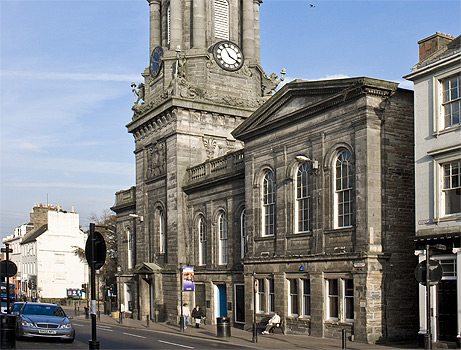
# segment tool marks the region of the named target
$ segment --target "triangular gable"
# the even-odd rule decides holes
[[[266,133],[269,131],[287,124],[296,122],[300,118],[305,118],[311,115],[322,111],[333,106],[341,104],[362,94],[372,90],[376,93],[378,90],[382,91],[383,95],[387,95],[396,89],[398,84],[390,82],[369,78],[360,77],[334,80],[312,81],[296,80],[288,83],[284,86],[237,128],[231,134],[236,138],[245,141],[262,133]]]
[[[135,267],[133,271],[134,274],[151,274],[159,272],[161,272],[162,268],[158,265],[154,263],[148,263],[144,262],[137,265]]]

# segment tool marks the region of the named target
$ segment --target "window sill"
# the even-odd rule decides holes
[[[326,324],[338,326],[342,326],[347,325],[351,326],[355,323],[346,321],[332,320],[325,320],[324,324],[325,323]]]
[[[444,134],[453,132],[459,129],[461,129],[461,124],[457,124],[457,125],[450,126],[442,129],[437,132],[433,132],[433,136],[436,137],[437,137]]]
[[[324,234],[338,234],[349,233],[355,230],[355,227],[353,226],[347,226],[349,227],[339,228],[327,230],[324,231]]]
[[[268,236],[256,237],[255,236],[254,241],[266,241],[275,240],[275,235],[271,236]]]
[[[307,231],[309,232],[303,232],[287,234],[286,237],[287,238],[294,238],[305,237],[309,237],[313,235],[312,231]]]

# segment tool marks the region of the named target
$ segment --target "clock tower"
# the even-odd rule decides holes
[[[126,282],[125,299],[131,300],[134,315],[148,313],[153,303],[151,295],[178,293],[178,268],[191,262],[187,243],[190,232],[186,194],[183,190],[188,168],[243,148],[243,143],[232,136],[231,132],[264,102],[277,85],[273,74],[269,80],[260,65],[259,7],[262,0],[147,0],[150,11],[149,65],[142,74],[145,82],[131,85],[138,98],[133,107],[133,118],[126,126],[135,139],[136,172],[136,187],[117,193],[117,203],[113,209],[117,212],[118,229],[122,231],[119,245],[123,274]],[[178,305],[178,296],[171,305],[165,303],[167,310],[164,314],[172,316]],[[149,279],[143,278],[154,271],[159,265],[162,272]],[[132,200],[118,200],[124,196],[131,196]],[[125,256],[130,261],[122,262]]]

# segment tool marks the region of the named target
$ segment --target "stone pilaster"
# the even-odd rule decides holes
[[[157,46],[161,45],[161,17],[160,10],[161,0],[148,0],[150,8],[150,53]]]

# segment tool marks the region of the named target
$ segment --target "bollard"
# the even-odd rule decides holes
[[[16,316],[8,314],[0,314],[0,349],[16,349],[16,340],[15,336],[16,322]]]
[[[84,307],[85,315],[85,319],[89,319],[89,308],[88,307]]]
[[[149,315],[146,315],[146,326],[148,329],[149,325]]]
[[[342,331],[342,350],[345,350],[346,348],[346,331],[344,328]]]

